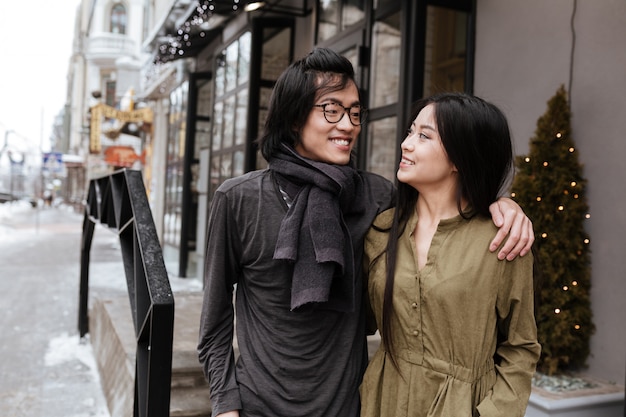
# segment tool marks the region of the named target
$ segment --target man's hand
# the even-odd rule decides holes
[[[498,253],[498,259],[503,260],[503,259],[512,260],[516,257],[526,255],[531,249],[535,239],[531,220],[526,216],[520,206],[515,202],[509,198],[500,198],[494,203],[490,205],[490,212],[494,223],[499,229],[495,237],[490,244],[489,250],[493,252],[499,248],[505,238],[507,238],[505,243]]]

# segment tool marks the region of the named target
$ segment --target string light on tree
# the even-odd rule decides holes
[[[590,240],[584,229],[584,223],[590,216],[585,196],[586,181],[582,176],[582,167],[577,158],[570,123],[570,112],[565,90],[562,86],[549,101],[546,113],[538,119],[535,134],[531,139],[529,154],[517,158],[517,173],[513,183],[511,195],[522,207],[532,221],[536,237],[534,252],[541,269],[542,284],[537,305],[537,320],[539,341],[542,345],[542,355],[538,368],[541,372],[551,373],[573,369],[584,365],[589,354],[589,339],[594,330],[589,297],[590,289]]]

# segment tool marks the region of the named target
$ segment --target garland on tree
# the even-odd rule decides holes
[[[536,290],[536,316],[539,342],[542,346],[542,353],[538,368],[540,372],[550,374],[575,370],[585,366],[588,355],[590,338],[594,330],[590,300],[590,257],[589,238],[584,229],[584,222],[589,216],[585,194],[586,182],[582,175],[582,169],[572,137],[570,122],[571,115],[565,87],[561,86],[549,101],[546,113],[538,120],[535,134],[530,143],[530,154],[516,158],[517,173],[512,186],[512,197],[524,210],[533,223],[536,240],[533,248],[539,277]]]

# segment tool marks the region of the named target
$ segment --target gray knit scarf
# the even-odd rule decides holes
[[[318,162],[301,157],[291,148],[285,145],[282,151],[269,161],[269,167],[277,176],[279,183],[286,181],[294,188],[299,189],[286,215],[282,221],[274,254],[274,259],[287,261],[293,263],[291,310],[313,303],[319,307],[341,311],[354,311],[355,303],[355,271],[353,246],[349,231],[344,221],[344,215],[364,212],[365,207],[362,192],[362,181],[356,169],[348,165],[343,166]]]

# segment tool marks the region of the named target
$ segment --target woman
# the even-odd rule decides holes
[[[209,383],[214,416],[355,417],[359,414],[359,386],[367,361],[363,302],[362,259],[364,238],[375,216],[392,205],[394,189],[390,182],[377,175],[355,170],[351,155],[366,117],[354,78],[354,70],[349,60],[328,49],[318,49],[295,62],[279,77],[273,92],[264,133],[258,147],[269,164],[268,168],[225,181],[214,194],[208,225],[203,306],[201,317],[198,351],[205,375]],[[523,255],[532,241],[532,226],[517,205],[504,198],[509,214],[496,238],[502,240],[511,227],[510,256]],[[236,328],[239,356],[236,361],[233,347],[234,321],[233,294],[236,283]]]
[[[523,416],[531,390],[531,381],[540,353],[533,310],[533,255],[506,262],[489,253],[489,241],[495,230],[489,216],[489,205],[496,199],[508,176],[513,160],[508,124],[502,112],[492,105],[474,96],[452,93],[438,95],[418,103],[418,112],[401,146],[402,154],[397,176],[399,182],[396,207],[378,215],[365,241],[365,269],[369,276],[368,283],[369,299],[383,340],[367,369],[361,388],[363,417],[422,417]]]

